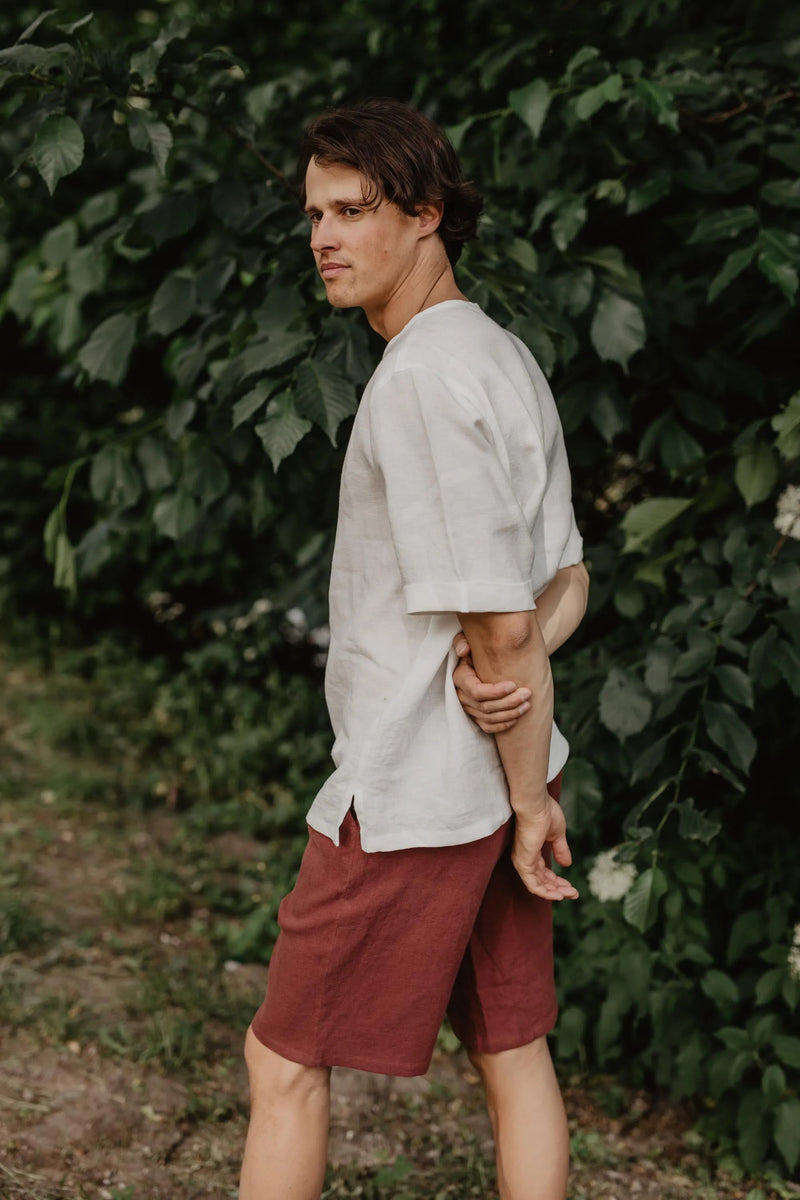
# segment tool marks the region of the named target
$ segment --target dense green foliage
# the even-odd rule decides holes
[[[574,749],[565,786],[577,859],[586,862],[611,843],[638,874],[621,904],[590,879],[579,907],[560,913],[561,1061],[605,1065],[708,1103],[708,1127],[734,1140],[748,1167],[779,1159],[792,1174],[800,1157],[799,1038],[790,1031],[800,995],[800,964],[789,954],[798,913],[792,845],[799,829],[793,775],[800,673],[800,517],[787,538],[773,527],[778,497],[800,481],[800,397],[795,346],[800,255],[800,31],[787,2],[691,5],[687,0],[461,7],[411,0],[400,28],[385,0],[349,0],[330,18],[301,3],[289,22],[278,5],[168,5],[127,17],[62,10],[25,31],[4,14],[0,80],[6,184],[0,216],[3,356],[13,373],[0,408],[4,478],[0,587],[7,610],[87,627],[124,623],[184,665],[164,678],[155,710],[186,763],[180,787],[223,800],[227,770],[196,765],[229,761],[229,794],[255,788],[295,828],[326,765],[316,661],[340,457],[349,418],[380,349],[358,313],[330,313],[311,263],[293,176],[300,128],[325,104],[381,91],[412,100],[445,124],[488,203],[480,234],[458,269],[463,290],[527,341],[550,376],[564,422],[593,587],[586,626],[555,664],[559,719]],[[45,592],[41,529],[57,585],[77,600]],[[186,749],[198,725],[228,742]]]

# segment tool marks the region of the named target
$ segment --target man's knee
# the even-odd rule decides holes
[[[492,1085],[507,1079],[512,1079],[521,1072],[526,1074],[543,1069],[550,1071],[552,1067],[547,1039],[543,1036],[524,1045],[493,1053],[468,1050],[470,1060],[485,1084]]]
[[[284,1103],[294,1100],[300,1102],[319,1100],[326,1103],[329,1087],[330,1069],[322,1067],[312,1067],[288,1060],[270,1049],[258,1040],[251,1027],[246,1036],[244,1055],[249,1075],[251,1099],[253,1105]]]

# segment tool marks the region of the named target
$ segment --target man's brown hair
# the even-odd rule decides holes
[[[323,113],[308,127],[302,144],[300,166],[303,180],[309,162],[313,159],[323,165],[341,164],[355,168],[369,181],[371,191],[363,198],[369,203],[379,203],[382,199],[394,203],[406,214],[416,216],[423,203],[442,203],[443,215],[438,230],[452,266],[457,262],[465,242],[475,237],[482,201],[473,184],[465,179],[456,153],[443,131],[428,117],[395,99],[374,98],[353,106],[336,108]],[[301,180],[302,201],[305,205],[305,185]]]

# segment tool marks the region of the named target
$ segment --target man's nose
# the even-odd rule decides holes
[[[317,221],[312,224],[311,238],[310,243],[313,251],[321,252],[327,249],[332,249],[338,247],[338,242],[333,221],[326,215],[321,215]]]

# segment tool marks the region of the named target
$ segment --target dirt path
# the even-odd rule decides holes
[[[266,967],[220,959],[220,915],[208,905],[238,864],[257,864],[264,847],[236,834],[192,843],[179,816],[113,809],[81,798],[74,761],[66,773],[51,746],[26,722],[24,704],[0,716],[0,1008],[0,1197],[4,1200],[221,1200],[234,1197],[246,1123],[246,1082],[240,1051],[244,1030],[264,990]],[[426,1079],[405,1080],[334,1071],[330,1173],[324,1196],[402,1200],[495,1197],[489,1128],[471,1065],[444,1037]],[[573,1141],[571,1200],[683,1200],[688,1197],[745,1200],[749,1187],[718,1173],[715,1178],[690,1134],[687,1114],[597,1081],[565,1090]],[[24,672],[10,683],[18,698],[44,685]]]

